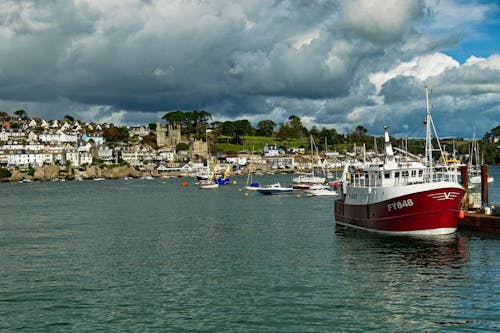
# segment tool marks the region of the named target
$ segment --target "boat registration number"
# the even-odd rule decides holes
[[[387,206],[387,208],[389,212],[406,208],[413,206],[414,204],[411,198],[406,200],[399,201],[397,202],[389,203]]]

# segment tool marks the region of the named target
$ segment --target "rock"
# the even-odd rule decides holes
[[[86,171],[82,173],[82,178],[87,179],[92,179],[100,177],[99,174],[99,170],[97,166],[90,166],[92,167],[88,167]]]
[[[129,177],[137,178],[141,176],[143,174],[142,173],[131,167],[127,166],[119,166],[106,171],[104,175],[107,178],[115,179]]]
[[[59,167],[55,165],[46,165],[48,166],[43,166],[35,168],[35,172],[33,176],[34,181],[35,180],[41,180],[45,181],[49,180],[56,179],[59,177]]]
[[[19,170],[15,170],[11,172],[13,173],[9,179],[11,181],[20,181],[24,179],[27,175],[26,174],[19,171]]]

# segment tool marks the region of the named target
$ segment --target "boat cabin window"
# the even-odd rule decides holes
[[[402,171],[402,177],[408,177],[409,173],[408,171]]]
[[[412,170],[411,172],[411,176],[414,177],[416,177],[417,173],[416,170]]]
[[[395,171],[395,178],[399,178],[400,174],[398,170],[396,173]]]
[[[391,178],[390,177],[390,172],[385,172],[384,174],[384,178],[387,179]]]
[[[422,177],[423,173],[423,170],[419,170],[419,177]]]

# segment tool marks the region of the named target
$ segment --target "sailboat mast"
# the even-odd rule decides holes
[[[210,169],[210,157],[209,148],[208,133],[213,131],[210,129],[206,129],[206,143],[207,159],[207,169],[211,170]]]

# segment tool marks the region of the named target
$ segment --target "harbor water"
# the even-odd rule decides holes
[[[237,185],[225,185],[216,190],[199,190],[192,179],[115,180],[72,182],[1,183],[0,191],[0,332],[443,332],[499,332],[500,325],[500,235],[461,231],[449,236],[417,237],[390,237],[336,226],[333,214],[333,197],[309,197],[302,195],[261,196],[244,190],[245,177],[236,177]],[[490,202],[500,203],[500,167],[490,167],[489,172],[496,180],[490,187]],[[257,181],[268,184],[278,180],[284,184],[291,181],[290,175],[261,176]],[[182,181],[188,181],[190,186],[181,186]]]

